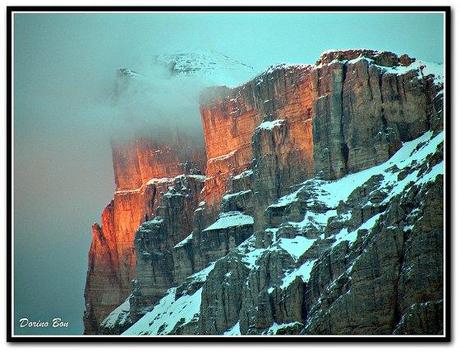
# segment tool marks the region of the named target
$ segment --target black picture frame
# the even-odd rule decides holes
[[[9,6],[6,7],[7,27],[6,33],[7,71],[6,137],[7,187],[6,199],[7,221],[6,235],[7,301],[6,330],[7,342],[26,342],[30,343],[57,342],[115,342],[119,343],[148,342],[173,342],[177,343],[202,342],[243,342],[247,343],[252,342],[288,343],[299,342],[326,342],[330,343],[357,342],[413,343],[418,342],[451,342],[452,301],[451,290],[451,209],[452,205],[451,190],[451,74],[451,8],[447,6],[295,6]],[[283,12],[287,11],[312,12],[370,12],[445,12],[445,84],[445,122],[444,126],[445,140],[445,193],[444,197],[445,233],[445,316],[444,336],[412,336],[408,337],[400,336],[328,336],[324,335],[318,336],[309,335],[303,336],[231,336],[221,337],[200,335],[200,336],[109,336],[31,336],[13,335],[12,318],[13,314],[12,297],[12,218],[13,214],[12,203],[12,108],[12,43],[13,39],[12,20],[14,13],[27,12],[39,12],[135,12],[179,11],[184,12],[226,12],[231,11],[254,12]]]

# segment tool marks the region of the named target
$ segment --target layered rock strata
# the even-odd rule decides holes
[[[276,200],[265,212],[267,228],[256,233],[203,270],[190,276],[178,287],[169,289],[159,303],[123,334],[198,334],[202,335],[281,334],[335,335],[430,334],[443,334],[443,252],[443,133],[429,131],[417,139],[408,143],[385,163],[334,181],[308,180],[291,193]]]
[[[344,334],[439,333],[442,329],[442,213],[433,213],[429,202],[442,203],[442,146],[439,139],[443,126],[443,88],[440,76],[429,67],[407,56],[369,50],[349,50],[324,53],[315,65],[282,65],[273,67],[243,86],[231,89],[223,87],[206,90],[201,99],[201,112],[207,158],[205,179],[195,186],[180,186],[187,178],[171,186],[174,201],[170,201],[168,193],[161,194],[149,218],[136,233],[137,268],[135,285],[130,298],[104,321],[102,328],[106,333],[118,333],[139,319],[126,334]],[[142,171],[133,176],[119,177],[120,184],[142,182]],[[166,305],[188,307],[174,319],[166,321],[161,316],[177,314]],[[394,153],[408,149],[406,158],[414,160],[411,165],[401,162]],[[110,262],[112,250],[97,251],[100,262]],[[104,238],[98,233],[92,245],[103,248]],[[426,270],[430,278],[427,287],[419,285]],[[432,268],[417,264],[421,255]],[[415,160],[418,150],[431,150]],[[423,242],[430,245],[430,250],[422,254]],[[352,175],[368,175],[362,170],[374,170],[365,178]],[[174,221],[183,213],[185,221]],[[409,143],[419,138],[416,148]],[[112,276],[107,270],[104,280]],[[382,180],[378,173],[388,174]]]
[[[134,243],[134,235],[140,225],[153,217],[162,200],[162,196],[175,181],[174,177],[183,173],[192,174],[199,173],[202,167],[203,153],[198,150],[193,150],[186,154],[179,155],[178,151],[185,152],[176,145],[160,145],[144,138],[140,138],[128,143],[113,143],[113,160],[116,188],[113,200],[107,205],[102,214],[101,220],[102,226],[94,223],[92,244],[88,255],[89,261],[85,293],[85,300],[86,308],[84,318],[86,335],[98,333],[100,323],[114,309],[128,297],[132,290],[132,281],[135,277],[136,255]]]
[[[438,94],[442,86],[423,64],[405,55],[399,57],[392,53],[367,50],[325,52],[315,65],[281,65],[273,67],[243,86],[232,89],[218,88],[204,93],[201,104],[201,111],[207,154],[207,178],[204,192],[204,199],[209,207],[216,206],[226,191],[229,177],[254,166],[255,219],[258,224],[265,207],[274,199],[286,193],[291,186],[314,175],[325,179],[336,179],[350,172],[356,172],[385,161],[398,150],[403,142],[416,138],[429,128],[436,129],[442,119],[442,94]]]

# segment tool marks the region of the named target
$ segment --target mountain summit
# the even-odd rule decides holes
[[[170,54],[155,55],[152,62],[156,65],[160,65],[166,67],[171,76],[188,77],[198,77],[214,85],[222,85],[233,86],[244,83],[255,75],[254,69],[250,66],[236,60],[226,55],[212,51],[195,51],[191,52],[181,52]]]

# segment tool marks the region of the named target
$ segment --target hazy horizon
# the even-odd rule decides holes
[[[134,111],[127,103],[123,109],[114,110],[109,101],[114,88],[116,70],[124,66],[142,72],[154,54],[182,51],[207,50],[219,52],[254,68],[254,72],[261,72],[274,63],[314,63],[322,52],[329,49],[366,48],[405,53],[424,61],[443,62],[443,14],[355,14],[285,13],[278,14],[196,13],[28,14],[15,14],[14,23],[14,235],[15,334],[79,334],[83,333],[84,289],[92,223],[100,221],[101,210],[112,200],[114,188],[110,142],[115,119],[131,115],[120,131],[125,131],[135,118],[150,119],[149,112],[161,102],[162,112],[151,118],[161,122],[181,116],[188,126],[201,128],[198,111],[192,111],[184,117],[184,112],[195,109],[195,84],[178,93],[187,98],[185,104],[173,104],[162,91],[170,88],[161,82],[152,82],[146,89],[147,94],[131,96],[138,103]],[[18,319],[43,320],[59,317],[70,322],[69,330],[17,328]]]

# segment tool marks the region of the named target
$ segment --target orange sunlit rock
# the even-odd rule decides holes
[[[86,302],[85,325],[85,333],[89,334],[97,332],[98,325],[106,316],[128,296],[132,288],[131,281],[134,277],[136,261],[134,246],[134,235],[140,224],[151,218],[155,210],[159,206],[162,193],[166,192],[174,177],[181,174],[195,171],[184,163],[190,160],[195,161],[195,168],[202,168],[204,153],[199,149],[184,149],[177,145],[160,145],[144,138],[140,138],[133,141],[112,145],[113,153],[113,162],[116,185],[116,191],[113,199],[102,212],[101,220],[102,226],[93,225],[93,236],[91,248],[89,254],[89,265],[85,295]]]
[[[313,174],[312,109],[315,95],[313,90],[312,77],[312,70],[310,66],[293,66],[289,70],[282,68],[265,73],[244,85],[233,89],[219,87],[209,90],[203,94],[201,105],[201,112],[207,156],[206,174],[207,178],[202,194],[203,198],[210,207],[217,207],[227,189],[228,180],[231,175],[235,175],[250,167],[253,156],[252,141],[255,129],[266,119],[285,119],[289,133],[289,137],[286,141],[285,152],[299,151],[296,163],[303,166],[307,175]]]

